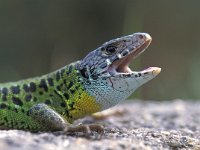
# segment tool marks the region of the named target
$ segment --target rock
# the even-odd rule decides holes
[[[129,101],[111,109],[109,111],[103,112],[103,116],[100,117],[101,113],[95,118],[89,117],[76,121],[77,124],[81,122],[85,123],[97,123],[105,126],[105,133],[101,136],[96,133],[89,135],[81,134],[67,135],[63,133],[33,133],[16,130],[0,130],[0,150],[11,150],[9,149],[17,150],[41,150],[75,150],[79,149],[84,150],[121,150],[125,149],[132,150],[157,150],[164,149],[162,150],[175,149],[191,149],[200,150],[200,111],[200,102],[196,101],[186,101],[178,100],[165,102],[143,101],[138,101]]]

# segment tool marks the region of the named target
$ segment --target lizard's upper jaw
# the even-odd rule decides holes
[[[138,37],[142,39],[143,37],[144,43],[140,45],[137,45],[139,46],[133,44],[129,46],[129,48],[122,51],[121,54],[118,54],[118,60],[116,60],[108,67],[107,71],[108,71],[110,75],[114,76],[119,75],[129,75],[134,73],[134,71],[133,71],[129,68],[129,64],[130,64],[132,60],[139,56],[141,53],[145,51],[145,50],[150,44],[152,40],[151,36],[148,34],[142,34]],[[155,70],[156,70],[157,74],[160,72],[160,68],[155,67],[151,67],[146,69],[140,72],[142,72],[147,71],[145,72],[151,71],[152,73],[152,69]]]

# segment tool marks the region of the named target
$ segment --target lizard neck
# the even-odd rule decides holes
[[[57,95],[62,99],[62,103],[59,104],[64,108],[57,107],[56,110],[65,116],[66,119],[70,122],[79,118],[83,117],[87,115],[90,115],[101,110],[101,106],[97,103],[95,97],[91,96],[85,88],[84,79],[81,74],[80,70],[78,68],[79,64],[79,61],[73,63],[58,70],[48,75],[47,74],[47,79],[49,76],[56,80],[56,85],[54,85],[54,89]],[[55,102],[57,103],[57,99]],[[55,107],[55,103],[53,106]]]

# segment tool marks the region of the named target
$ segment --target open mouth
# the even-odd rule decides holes
[[[137,57],[143,52],[145,51],[145,50],[150,44],[152,40],[150,36],[149,36],[141,46],[134,48],[128,51],[126,55],[120,59],[113,62],[109,67],[107,71],[112,75],[121,74],[130,74],[134,72],[129,68],[129,65],[132,61],[133,60]]]

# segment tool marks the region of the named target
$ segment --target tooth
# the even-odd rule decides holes
[[[123,51],[122,55],[125,56],[129,53],[129,50],[127,49]]]
[[[121,54],[117,54],[117,56],[119,59],[123,57],[122,56]]]
[[[107,64],[110,65],[111,63],[112,62],[108,59],[106,59]]]
[[[136,46],[134,46],[130,49],[135,50],[136,48]]]
[[[127,51],[129,54],[129,49],[124,50]]]

